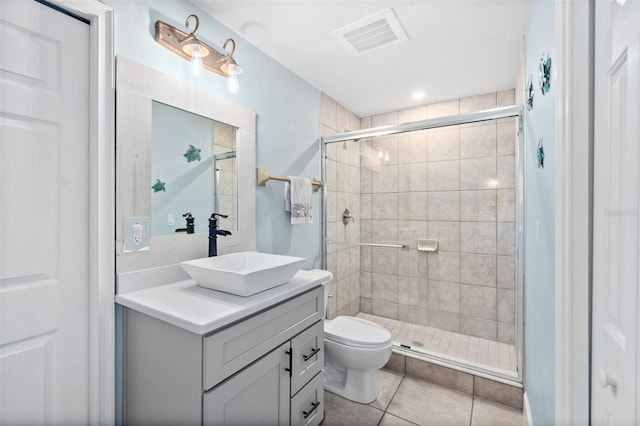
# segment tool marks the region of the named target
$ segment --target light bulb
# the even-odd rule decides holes
[[[191,55],[191,69],[192,73],[195,77],[199,77],[201,75],[203,67],[202,59],[202,55],[199,44],[193,44],[191,50],[192,48]]]
[[[231,74],[228,76],[227,83],[227,87],[228,91],[234,94],[238,92],[239,90],[239,83],[236,74]]]

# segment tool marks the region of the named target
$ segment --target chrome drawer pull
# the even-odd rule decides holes
[[[318,402],[311,403],[312,407],[312,409],[308,411],[303,411],[303,415],[304,419],[308,418],[320,405],[320,404],[319,400]]]
[[[304,361],[308,361],[310,359],[320,351],[320,348],[315,348],[313,349],[312,349],[311,353],[307,355],[303,355],[303,359]]]

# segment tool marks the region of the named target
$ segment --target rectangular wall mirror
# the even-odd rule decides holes
[[[205,219],[214,211],[229,216],[220,220],[219,228],[232,231],[237,229],[236,128],[228,124],[192,113],[154,100],[152,104],[151,181],[151,220],[153,236],[170,235],[187,231],[184,216],[190,214],[197,219],[195,223],[195,233],[208,233],[208,223]]]
[[[255,114],[244,107],[200,88],[119,56],[117,60],[116,141],[117,152],[116,213],[117,251],[116,265],[118,273],[178,263],[185,260],[208,256],[208,217],[214,212],[225,214],[228,218],[220,220],[218,227],[232,232],[231,236],[218,238],[219,254],[255,249]],[[123,243],[126,236],[125,219],[134,217],[151,217],[149,251],[124,252]],[[186,212],[195,218],[194,234],[186,233]]]

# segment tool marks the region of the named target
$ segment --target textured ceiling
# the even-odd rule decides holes
[[[276,60],[361,117],[444,100],[501,90],[514,87],[518,59],[530,4],[526,1],[482,1],[478,0],[416,1],[337,1],[333,0],[261,1],[237,0],[232,1],[200,0],[194,3]],[[356,56],[331,32],[386,8],[392,8],[409,37],[408,42]],[[424,98],[416,100],[411,97],[414,92],[424,92]]]

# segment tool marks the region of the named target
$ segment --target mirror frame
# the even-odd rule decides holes
[[[256,249],[256,236],[255,141],[256,114],[248,109],[229,100],[118,55],[116,59],[116,269],[118,273],[169,265],[192,259],[206,257],[208,253],[208,234],[183,234],[167,236],[150,236],[149,251],[123,253],[124,223],[126,217],[151,217],[151,136],[152,102],[156,101],[236,127],[237,175],[237,228],[231,236],[217,239],[219,254]],[[196,218],[198,222],[209,218]]]

